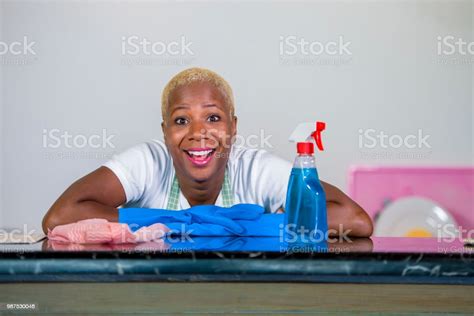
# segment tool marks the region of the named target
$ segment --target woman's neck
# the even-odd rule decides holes
[[[189,177],[181,176],[177,173],[176,175],[180,186],[181,191],[191,206],[200,205],[210,204],[211,205],[215,203],[223,185],[225,173],[225,169],[221,172],[218,172],[211,178],[207,180],[198,182],[188,178]]]

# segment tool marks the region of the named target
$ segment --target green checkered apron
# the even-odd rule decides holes
[[[231,207],[234,203],[234,198],[227,170],[225,172],[224,180],[221,193],[222,195],[223,207]],[[180,191],[179,184],[175,174],[172,184],[168,199],[167,208],[169,210],[178,210],[179,199],[179,195]]]

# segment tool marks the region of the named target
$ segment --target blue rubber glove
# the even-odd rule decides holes
[[[264,214],[264,208],[258,205],[250,204],[238,204],[228,208],[211,205],[205,205],[195,206],[185,210],[179,211],[173,211],[160,209],[128,208],[119,209],[119,222],[128,224],[133,232],[143,226],[147,226],[157,223],[161,223],[169,227],[172,235],[181,235],[186,234],[192,236],[279,236],[281,226],[284,220],[284,214]]]

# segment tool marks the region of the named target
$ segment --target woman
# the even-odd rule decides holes
[[[262,205],[267,212],[283,212],[291,164],[263,150],[249,149],[233,145],[237,129],[237,118],[234,113],[233,93],[228,83],[217,74],[207,69],[191,68],[178,73],[166,86],[162,95],[162,128],[165,142],[154,141],[136,146],[115,157],[96,170],[75,182],[54,203],[43,219],[43,228],[45,232],[55,226],[89,218],[104,218],[110,221],[118,221],[118,206],[154,208],[181,210],[195,205],[214,204],[227,207],[237,203],[250,203]],[[329,229],[340,230],[340,225],[346,230],[350,230],[349,236],[368,237],[372,232],[372,222],[364,210],[337,188],[329,184],[322,182],[327,198],[328,222]]]

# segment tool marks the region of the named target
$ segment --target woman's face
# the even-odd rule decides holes
[[[229,107],[219,90],[209,83],[193,83],[193,84],[175,89],[170,96],[169,101],[168,115],[164,119],[162,126],[166,145],[173,159],[175,168],[177,172],[189,178],[199,182],[206,181],[218,172],[224,172],[228,159],[234,137],[236,133],[236,118],[231,116]]]

